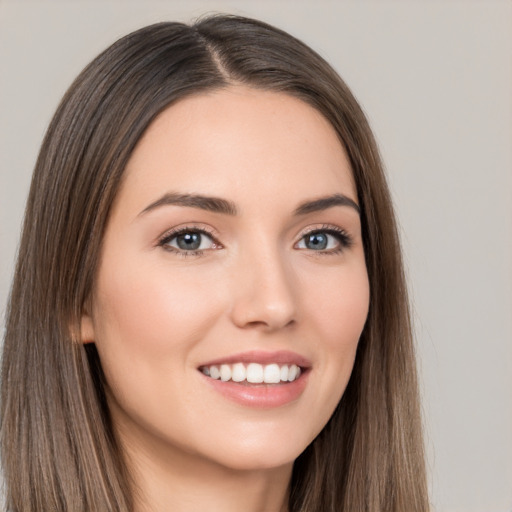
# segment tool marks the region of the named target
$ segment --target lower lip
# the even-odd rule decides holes
[[[231,381],[223,381],[211,378],[202,374],[201,375],[212,388],[219,393],[230,400],[244,406],[258,408],[273,408],[283,406],[292,402],[298,399],[305,389],[310,370],[302,372],[299,378],[292,382],[277,384],[242,384]]]

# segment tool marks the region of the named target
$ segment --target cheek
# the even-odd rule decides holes
[[[354,351],[367,318],[369,304],[369,285],[367,272],[363,259],[356,259],[352,264],[333,269],[323,275],[321,280],[316,280],[314,275],[308,280],[306,298],[308,305],[307,309],[315,321],[316,328],[319,330],[320,336],[333,351],[346,349],[352,347]]]
[[[322,422],[327,421],[341,398],[351,375],[359,340],[366,321],[369,305],[369,285],[366,267],[361,264],[348,266],[334,271],[324,280],[324,287],[310,286],[311,291],[308,295],[308,309],[313,323],[309,326],[316,334],[317,345],[321,347],[319,365],[322,379],[320,385],[322,389],[318,392],[318,396],[324,399]]]
[[[127,265],[103,266],[99,280],[101,284],[95,297],[94,317],[98,349],[107,359],[135,359],[151,362],[158,365],[183,362],[188,350],[195,345],[217,320],[220,307],[212,281],[214,277],[174,269],[170,273],[164,262],[148,266],[134,265],[134,269]],[[212,293],[199,293],[206,289],[212,290]],[[174,358],[168,358],[170,348]]]
[[[170,273],[164,257],[164,262],[151,265],[127,265],[127,260],[120,259],[124,265],[104,263],[100,270],[99,285],[95,298],[94,319],[96,334],[96,344],[110,393],[110,406],[120,425],[128,419],[151,430],[156,426],[162,427],[162,432],[170,425],[179,430],[181,423],[175,421],[175,411],[180,411],[179,416],[185,416],[186,412],[179,409],[182,398],[175,392],[179,388],[185,396],[192,396],[192,390],[187,387],[197,371],[191,360],[195,349],[217,321],[223,308],[214,288],[211,293],[204,293],[217,277],[199,272],[193,273],[174,268]]]

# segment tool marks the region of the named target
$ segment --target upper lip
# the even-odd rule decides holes
[[[306,358],[294,352],[285,350],[275,351],[265,351],[255,350],[253,351],[247,351],[219,358],[203,363],[199,367],[211,366],[224,364],[245,363],[258,363],[263,365],[275,363],[280,365],[289,364],[294,364],[303,368],[308,368],[311,366],[311,362]]]

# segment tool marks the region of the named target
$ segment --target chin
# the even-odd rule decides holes
[[[281,432],[277,435],[262,432],[258,435],[251,435],[247,433],[240,439],[233,438],[223,441],[219,440],[215,445],[215,452],[210,454],[210,459],[229,469],[241,471],[252,471],[265,470],[292,465],[313,439]]]

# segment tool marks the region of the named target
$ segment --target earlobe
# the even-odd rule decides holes
[[[95,340],[94,326],[92,317],[88,314],[84,313],[81,318],[80,329],[80,341],[82,344],[93,343]]]

